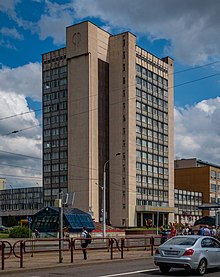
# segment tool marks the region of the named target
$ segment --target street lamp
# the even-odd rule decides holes
[[[159,230],[159,201],[157,204],[157,229],[156,233],[158,236]]]
[[[119,152],[115,154],[111,159],[107,160],[104,164],[104,171],[103,175],[104,173],[103,180],[103,237],[106,237],[106,166],[111,160],[120,155],[122,154]]]
[[[10,183],[9,185],[11,189],[11,209],[9,210],[13,211],[13,189],[14,189],[12,185]]]

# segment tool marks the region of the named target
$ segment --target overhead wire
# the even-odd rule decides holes
[[[191,83],[199,81],[205,79],[220,75],[220,73],[215,73],[217,74],[214,74],[206,76],[193,80],[179,84],[175,85],[172,87],[168,87],[168,89],[177,87],[185,85]],[[38,111],[40,111],[43,109],[36,109],[38,110],[33,110],[28,112],[24,112],[19,114],[5,117],[0,119],[1,120],[7,119],[26,114]],[[215,64],[220,62],[220,61],[216,61],[216,62],[211,63],[201,66],[199,66],[195,68],[191,68],[177,72],[176,72],[173,74],[181,73],[186,71],[193,70],[197,68],[201,68],[210,65]],[[41,126],[41,124],[36,125],[18,130],[13,131],[6,134],[5,135],[15,134],[16,133],[33,128]],[[18,155],[25,157],[33,158],[37,158],[21,154],[18,154],[0,150],[0,152],[3,152]],[[87,111],[74,114],[72,116],[78,115],[83,113],[87,113],[91,111],[97,110],[99,108],[94,108],[94,109]],[[110,105],[118,104],[124,102],[122,101],[118,101],[120,102],[111,103]],[[128,100],[136,99],[136,95],[135,97],[125,99]],[[75,102],[76,101],[80,101],[80,99],[77,99],[73,101]],[[122,90],[120,89],[122,88],[118,89],[113,90],[113,91]],[[135,86],[133,85],[131,85],[127,87]],[[91,97],[96,96],[94,95],[90,96],[88,96]],[[88,98],[88,97],[87,95],[86,97],[82,97],[84,98]],[[136,86],[136,84],[134,85]],[[40,157],[39,159],[41,159]]]
[[[181,70],[174,72],[174,75],[177,74],[189,71],[198,69],[208,66],[215,64],[220,63],[220,61],[216,61],[211,63],[210,63],[199,66],[194,67],[182,70]]]
[[[7,136],[13,134],[14,134],[25,131],[26,130],[27,130],[41,126],[41,124],[38,124],[36,125],[24,128],[19,130],[15,130],[8,133],[1,135],[3,136]]]
[[[13,155],[22,156],[27,158],[38,159],[42,160],[42,158],[33,156],[26,155],[18,153],[12,152],[1,150],[0,151],[0,152]]]
[[[16,165],[6,164],[0,163],[0,166],[5,167],[3,166],[14,167],[25,169],[28,170],[37,171],[41,172],[41,170],[40,169],[25,167]]]
[[[0,118],[0,122],[2,120],[8,119],[19,116],[31,113],[43,110],[41,109],[35,109],[37,110],[26,111],[28,112],[23,112],[19,114],[15,114],[13,115]]]
[[[220,61],[214,61],[216,62],[209,63],[199,66],[182,70],[174,72],[173,75],[193,70],[201,68],[215,64],[220,63]],[[42,107],[41,109],[32,110],[27,112],[21,112],[23,113],[15,114],[13,115],[0,118],[0,121],[3,120],[19,116],[39,111],[42,111]],[[214,74],[212,75],[206,76],[198,79],[187,82],[180,84],[175,85],[174,87],[179,87],[179,86],[187,84],[193,82],[197,81],[211,77],[218,75],[220,74]],[[76,102],[82,100],[82,99],[92,97],[97,96],[97,93],[96,95],[88,96],[77,99],[70,102]],[[135,85],[131,85],[127,87],[134,86]],[[120,89],[115,89],[118,90],[122,90]],[[172,86],[171,88],[173,88]]]

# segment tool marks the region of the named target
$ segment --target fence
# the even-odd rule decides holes
[[[82,250],[81,247],[82,240],[86,240],[85,238],[65,239],[56,239],[36,239],[20,240],[16,241],[13,245],[8,241],[0,241],[1,265],[1,269],[4,270],[5,268],[5,260],[13,256],[19,259],[20,268],[24,268],[25,257],[29,254],[34,260],[35,254],[42,253],[58,253],[59,259],[59,263],[63,263],[63,256],[64,251],[69,259],[70,263],[74,263],[74,255]],[[150,255],[153,256],[154,252],[154,247],[160,245],[160,236],[152,237],[145,237],[128,237],[116,239],[117,238],[92,238],[92,243],[88,245],[87,250],[90,251],[96,251],[96,253],[100,253],[104,251],[109,253],[109,258],[112,260],[117,253],[119,253],[122,260],[124,257],[124,251],[139,249],[146,251],[146,250],[150,251]]]

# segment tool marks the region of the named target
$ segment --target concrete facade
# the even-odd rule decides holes
[[[160,210],[160,224],[174,220],[173,127],[174,118],[173,89],[173,74],[174,66],[172,58],[159,59],[136,45],[136,36],[128,32],[113,36],[90,22],[83,22],[66,28],[66,47],[43,55],[43,93],[44,121],[43,132],[44,150],[43,169],[44,205],[52,204],[60,190],[65,192],[72,191],[76,193],[74,206],[86,212],[90,212],[96,221],[102,221],[103,192],[102,190],[104,165],[107,161],[106,168],[107,177],[106,188],[106,214],[107,222],[117,226],[142,226],[147,218],[157,221],[158,209]],[[57,70],[58,74],[54,77],[53,73]],[[59,105],[58,109],[54,108],[54,104]],[[114,157],[120,151],[120,156]],[[56,123],[53,117],[58,118]]]

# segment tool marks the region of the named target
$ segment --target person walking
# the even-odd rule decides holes
[[[211,235],[212,236],[216,238],[217,236],[217,231],[215,226],[212,226],[211,231],[210,229]]]
[[[194,235],[194,230],[191,225],[189,225],[188,234],[189,235]]]
[[[167,233],[165,229],[161,226],[160,230],[161,238],[161,242],[159,243],[163,244],[167,239]]]
[[[171,238],[175,236],[176,236],[177,232],[177,231],[174,225],[171,226],[171,232],[170,230],[171,236]]]
[[[207,224],[204,228],[204,230],[203,235],[206,236],[210,236],[211,234],[210,230]]]
[[[86,249],[88,245],[87,240],[86,240],[88,232],[86,227],[85,226],[82,228],[81,239],[82,237],[81,245],[83,253],[84,259],[87,260],[87,251]]]
[[[197,234],[201,236],[203,236],[204,232],[204,230],[203,226],[200,226],[198,230],[198,233]]]
[[[39,232],[36,228],[34,231],[34,233],[36,238],[39,238]]]

